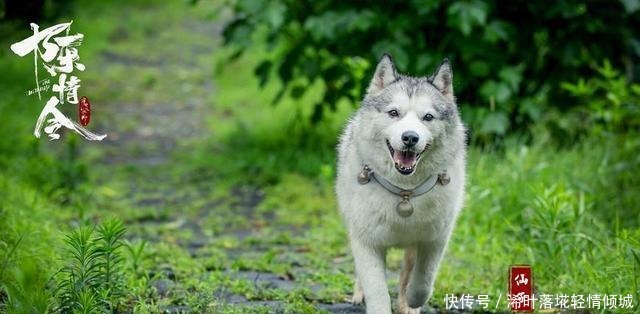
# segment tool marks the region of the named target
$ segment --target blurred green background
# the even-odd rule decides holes
[[[347,118],[357,107],[378,59],[386,51],[393,55],[400,72],[428,76],[445,56],[452,62],[455,92],[461,113],[470,131],[467,200],[441,268],[430,306],[443,310],[445,294],[503,295],[499,310],[506,309],[507,266],[514,264],[533,265],[536,294],[610,294],[634,296],[634,306],[617,312],[637,312],[640,301],[640,154],[640,1],[534,1],[523,3],[483,0],[358,2],[262,0],[210,1],[150,1],[109,2],[45,0],[16,2],[7,0],[0,7],[0,118],[0,299],[0,312],[15,313],[159,313],[364,313],[364,309],[344,302],[352,287],[353,263],[333,192],[336,139]],[[41,28],[73,20],[70,33],[86,35],[78,53],[87,70],[74,73],[83,81],[79,94],[89,96],[94,110],[89,130],[109,135],[103,142],[87,142],[76,134],[64,131],[60,140],[36,139],[31,133],[45,101],[24,93],[34,85],[32,55],[20,59],[8,46],[31,35],[28,23],[36,20]],[[393,250],[388,257],[389,279],[393,296],[403,252]],[[77,109],[65,105],[62,110],[73,119]]]

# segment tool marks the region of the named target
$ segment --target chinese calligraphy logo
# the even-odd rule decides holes
[[[96,134],[85,129],[90,119],[90,104],[87,97],[78,98],[78,91],[81,81],[77,76],[73,74],[74,70],[85,71],[85,65],[79,62],[80,58],[77,47],[81,46],[84,35],[80,34],[68,35],[72,22],[57,24],[41,31],[36,23],[30,23],[33,35],[23,40],[11,45],[11,50],[21,58],[33,52],[35,72],[36,90],[27,92],[28,96],[36,93],[41,100],[41,93],[49,89],[49,81],[44,79],[42,87],[38,77],[38,62],[41,58],[45,70],[53,78],[57,78],[57,82],[51,87],[51,91],[56,93],[49,98],[39,116],[34,131],[34,135],[39,138],[47,117],[51,116],[47,121],[43,131],[53,140],[59,139],[58,130],[62,127],[72,130],[89,140],[95,140],[100,141],[105,138],[107,134]],[[66,103],[78,105],[80,123],[72,120],[65,116],[56,106]]]

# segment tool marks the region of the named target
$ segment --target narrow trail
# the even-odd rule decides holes
[[[213,187],[193,186],[174,177],[179,162],[174,155],[175,151],[191,149],[189,145],[202,143],[204,134],[212,129],[207,123],[207,118],[215,114],[211,101],[216,90],[213,79],[214,55],[219,44],[222,25],[215,21],[193,19],[185,15],[175,22],[143,17],[154,14],[150,12],[128,12],[128,16],[140,14],[139,27],[160,30],[149,34],[140,41],[125,28],[118,28],[110,37],[113,45],[100,53],[99,63],[90,70],[104,73],[105,94],[113,93],[113,99],[99,106],[99,128],[107,131],[108,138],[96,148],[101,162],[117,169],[113,174],[127,189],[123,202],[135,207],[136,217],[124,217],[131,237],[158,243],[172,241],[189,253],[192,259],[206,258],[212,253],[208,250],[214,237],[225,236],[241,239],[254,234],[251,226],[231,229],[224,227],[214,233],[204,223],[219,215],[218,204],[208,198]],[[250,270],[227,273],[231,278],[253,282],[256,287],[286,291],[305,287],[294,279],[270,273]],[[271,313],[284,312],[285,304],[281,301],[255,301],[224,290],[210,291],[213,297],[228,304],[254,308],[268,308]],[[249,222],[261,197],[261,191],[251,187],[238,187],[234,193],[239,195],[239,201],[232,205],[235,212]],[[179,284],[171,266],[163,264],[152,272],[162,271],[165,277],[151,281],[161,298],[171,295],[171,290]],[[363,313],[363,307],[344,303],[318,304],[317,308],[333,313]],[[171,305],[163,308],[166,313],[190,313],[195,311],[184,305]],[[255,252],[243,248],[241,252],[226,252],[230,255],[237,254],[249,255],[261,253],[265,248],[255,248]],[[160,22],[169,27],[158,27]],[[322,289],[314,285],[311,290]]]

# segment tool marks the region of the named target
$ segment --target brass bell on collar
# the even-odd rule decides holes
[[[444,186],[450,183],[451,179],[445,171],[444,173],[438,174],[437,181],[439,184]]]
[[[405,218],[411,216],[413,212],[413,206],[409,200],[405,199],[398,203],[398,204],[396,208],[398,215]]]
[[[403,217],[407,217],[411,216],[414,210],[413,206],[410,201],[409,199],[410,195],[408,194],[404,194],[403,196],[403,200],[398,203],[396,207],[396,210],[399,216]]]
[[[364,167],[362,171],[359,174],[357,178],[358,182],[363,185],[369,183],[371,179],[370,174],[370,170],[368,167]]]

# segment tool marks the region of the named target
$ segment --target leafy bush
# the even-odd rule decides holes
[[[225,44],[236,48],[235,57],[252,48],[255,33],[262,34],[273,53],[254,69],[263,86],[273,77],[279,78],[283,84],[276,101],[288,92],[293,98],[300,98],[316,80],[324,82],[324,93],[315,104],[312,119],[318,122],[326,108],[334,108],[341,98],[356,103],[361,97],[376,60],[385,52],[392,53],[400,70],[419,75],[429,74],[444,56],[453,61],[456,93],[465,118],[474,130],[475,138],[485,142],[514,129],[522,130],[539,120],[550,104],[563,111],[573,107],[565,90],[558,88],[561,82],[573,82],[588,74],[592,63],[610,59],[614,68],[624,68],[629,76],[639,77],[640,40],[636,31],[640,26],[639,5],[632,1],[588,1],[564,0],[552,2],[500,2],[495,0],[423,1],[367,1],[347,2],[331,0],[316,1],[268,0],[238,0],[232,2],[236,15],[224,30]]]
[[[123,283],[124,277],[122,267],[123,259],[121,255],[122,238],[126,230],[120,220],[111,220],[97,226],[97,235],[93,235],[94,230],[89,228],[79,228],[67,236],[68,252],[70,258],[67,265],[60,270],[57,285],[57,296],[59,304],[56,310],[61,313],[110,313],[117,309],[124,292]]]
[[[581,78],[575,83],[562,83],[561,87],[571,95],[579,106],[575,109],[580,117],[585,117],[578,126],[589,129],[589,133],[600,136],[604,133],[613,133],[628,132],[640,128],[640,84],[630,83],[626,77],[612,67],[611,62],[605,61],[602,66],[593,66],[598,75],[587,79]]]

